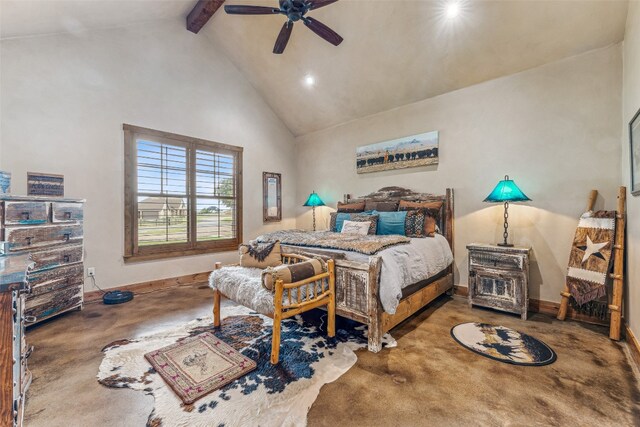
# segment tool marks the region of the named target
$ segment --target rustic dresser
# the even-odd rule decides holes
[[[34,265],[27,255],[5,256],[0,255],[0,426],[23,426],[22,422],[24,410],[24,399],[32,377],[27,365],[27,360],[32,350],[27,346],[24,329],[26,317],[24,313],[25,297],[29,290],[27,277],[28,271]]]
[[[31,291],[26,300],[25,314],[34,324],[64,312],[82,307],[83,301],[84,268],[83,261],[83,200],[21,196],[1,196],[0,201],[0,240],[5,242],[8,254],[29,254],[35,265],[29,276]]]
[[[470,306],[476,305],[513,313],[519,314],[523,320],[527,320],[527,315],[529,303],[528,294],[529,270],[529,260],[530,248],[524,247],[507,247],[485,244],[471,244],[467,246],[469,258],[469,276],[468,299]]]

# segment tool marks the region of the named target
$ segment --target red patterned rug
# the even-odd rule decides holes
[[[205,332],[152,352],[145,354],[145,357],[164,380],[182,400],[185,404],[189,404],[243,376],[256,368],[256,363],[225,343],[209,332]]]

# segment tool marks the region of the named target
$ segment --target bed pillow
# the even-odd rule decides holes
[[[366,202],[362,201],[360,202],[350,203],[346,203],[338,202],[337,207],[337,211],[339,212],[352,213],[356,213],[363,212],[365,209],[365,203]]]
[[[386,212],[375,212],[379,216],[378,220],[377,235],[405,235],[405,222],[407,213],[406,211]]]
[[[429,215],[423,210],[412,210],[407,212],[405,220],[405,236],[415,238],[413,237],[421,238],[425,237],[425,220]]]
[[[342,229],[340,233],[347,233],[361,235],[365,235],[369,234],[370,222],[368,221],[356,221],[344,220]]]
[[[342,225],[345,220],[350,220],[352,213],[334,212],[330,213],[330,231],[335,232],[340,232],[342,228]]]
[[[274,267],[282,265],[281,248],[280,240],[276,242],[265,244],[240,245],[239,250],[241,267],[258,268],[263,269],[269,267]]]
[[[371,199],[365,200],[365,211],[391,212],[394,212],[398,210],[398,205],[399,205],[398,201],[378,201]]]
[[[309,278],[327,271],[327,267],[323,260],[316,258],[310,260],[293,264],[285,264],[275,267],[269,267],[264,270],[261,275],[263,287],[271,291],[275,291],[275,282],[282,279],[284,283],[294,283]]]

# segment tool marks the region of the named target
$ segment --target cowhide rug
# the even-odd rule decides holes
[[[155,404],[147,422],[147,426],[305,426],[307,413],[323,385],[337,379],[352,367],[358,358],[353,351],[367,346],[366,327],[338,317],[336,338],[327,338],[325,325],[326,314],[314,311],[305,315],[304,323],[300,317],[283,321],[279,364],[274,366],[270,362],[272,320],[239,306],[222,307],[222,328],[214,329],[211,318],[198,319],[180,327],[133,340],[123,339],[110,344],[103,349],[104,357],[99,370],[98,381],[108,387],[133,389],[154,396]],[[143,354],[205,331],[210,331],[243,354],[257,362],[257,368],[245,376],[189,405],[184,405],[145,359]],[[387,334],[382,342],[389,347],[396,346],[395,340]]]

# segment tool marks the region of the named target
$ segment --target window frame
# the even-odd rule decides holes
[[[242,241],[242,210],[243,190],[242,179],[243,147],[235,146],[177,134],[145,128],[123,123],[124,139],[124,256],[124,262],[142,261],[236,250]],[[138,212],[137,147],[136,140],[140,137],[145,137],[157,142],[187,148],[187,199],[188,207],[187,228],[188,242],[163,244],[139,247],[138,242]],[[197,227],[192,226],[197,223],[197,205],[198,195],[194,193],[196,180],[195,163],[196,149],[231,155],[234,159],[235,201],[236,206],[235,213],[236,237],[231,239],[203,241],[197,242]]]

